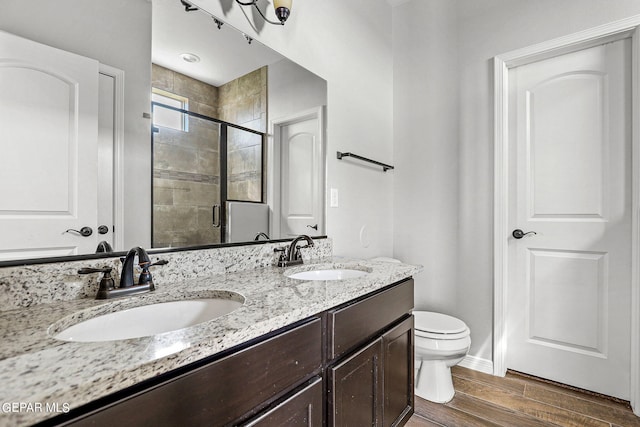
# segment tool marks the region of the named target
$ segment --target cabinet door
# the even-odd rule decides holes
[[[288,398],[284,401],[243,426],[248,427],[268,427],[272,426],[303,427],[321,427],[323,420],[322,402],[323,398],[322,391],[322,378],[316,378],[313,382]]]
[[[329,426],[344,427],[350,426],[355,427],[382,426],[382,395],[383,391],[382,376],[382,359],[383,345],[382,338],[378,338],[334,367],[329,368],[328,400]]]
[[[414,401],[414,336],[413,332],[414,320],[412,315],[383,335],[384,361],[384,401],[383,418],[385,427],[402,425],[413,415]]]

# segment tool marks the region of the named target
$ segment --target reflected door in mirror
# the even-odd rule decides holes
[[[99,237],[96,233],[86,238],[76,233],[65,233],[69,228],[78,230],[84,226],[97,227],[97,152],[99,63],[95,60],[60,50],[0,31],[0,129],[0,145],[2,152],[0,159],[0,231],[2,237],[0,245],[0,260],[49,256],[59,256],[94,252]]]
[[[281,158],[280,181],[281,194],[280,205],[280,234],[282,238],[297,236],[303,234],[314,236],[322,235],[324,231],[322,227],[323,221],[323,165],[322,156],[323,146],[322,119],[321,108],[309,113],[304,113],[275,124],[276,129],[276,136]]]

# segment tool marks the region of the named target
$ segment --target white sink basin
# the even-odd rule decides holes
[[[113,341],[149,336],[193,326],[227,314],[242,306],[245,302],[224,298],[202,298],[152,304],[119,311],[95,317],[69,327],[54,336],[54,338],[65,341],[86,342]]]
[[[364,276],[368,274],[366,271],[350,269],[323,269],[319,270],[315,270],[286,274],[287,277],[300,280],[317,280],[321,281],[332,280],[343,280],[356,278]]]

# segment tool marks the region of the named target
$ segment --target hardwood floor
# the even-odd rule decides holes
[[[429,402],[416,396],[415,413],[406,425],[408,427],[430,427],[435,426],[458,427],[494,426],[513,427],[557,426],[578,427],[640,427],[640,418],[635,416],[627,403],[618,402],[512,373],[508,373],[504,379],[457,366],[452,369],[456,394],[453,400],[446,404],[437,404]]]

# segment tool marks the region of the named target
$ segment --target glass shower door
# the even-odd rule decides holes
[[[221,139],[224,133],[223,126],[215,120],[181,110],[153,103],[154,125],[152,136],[152,204],[152,247],[183,247],[223,243],[224,230],[223,217],[224,197],[221,190],[222,174],[221,159],[226,157]]]

